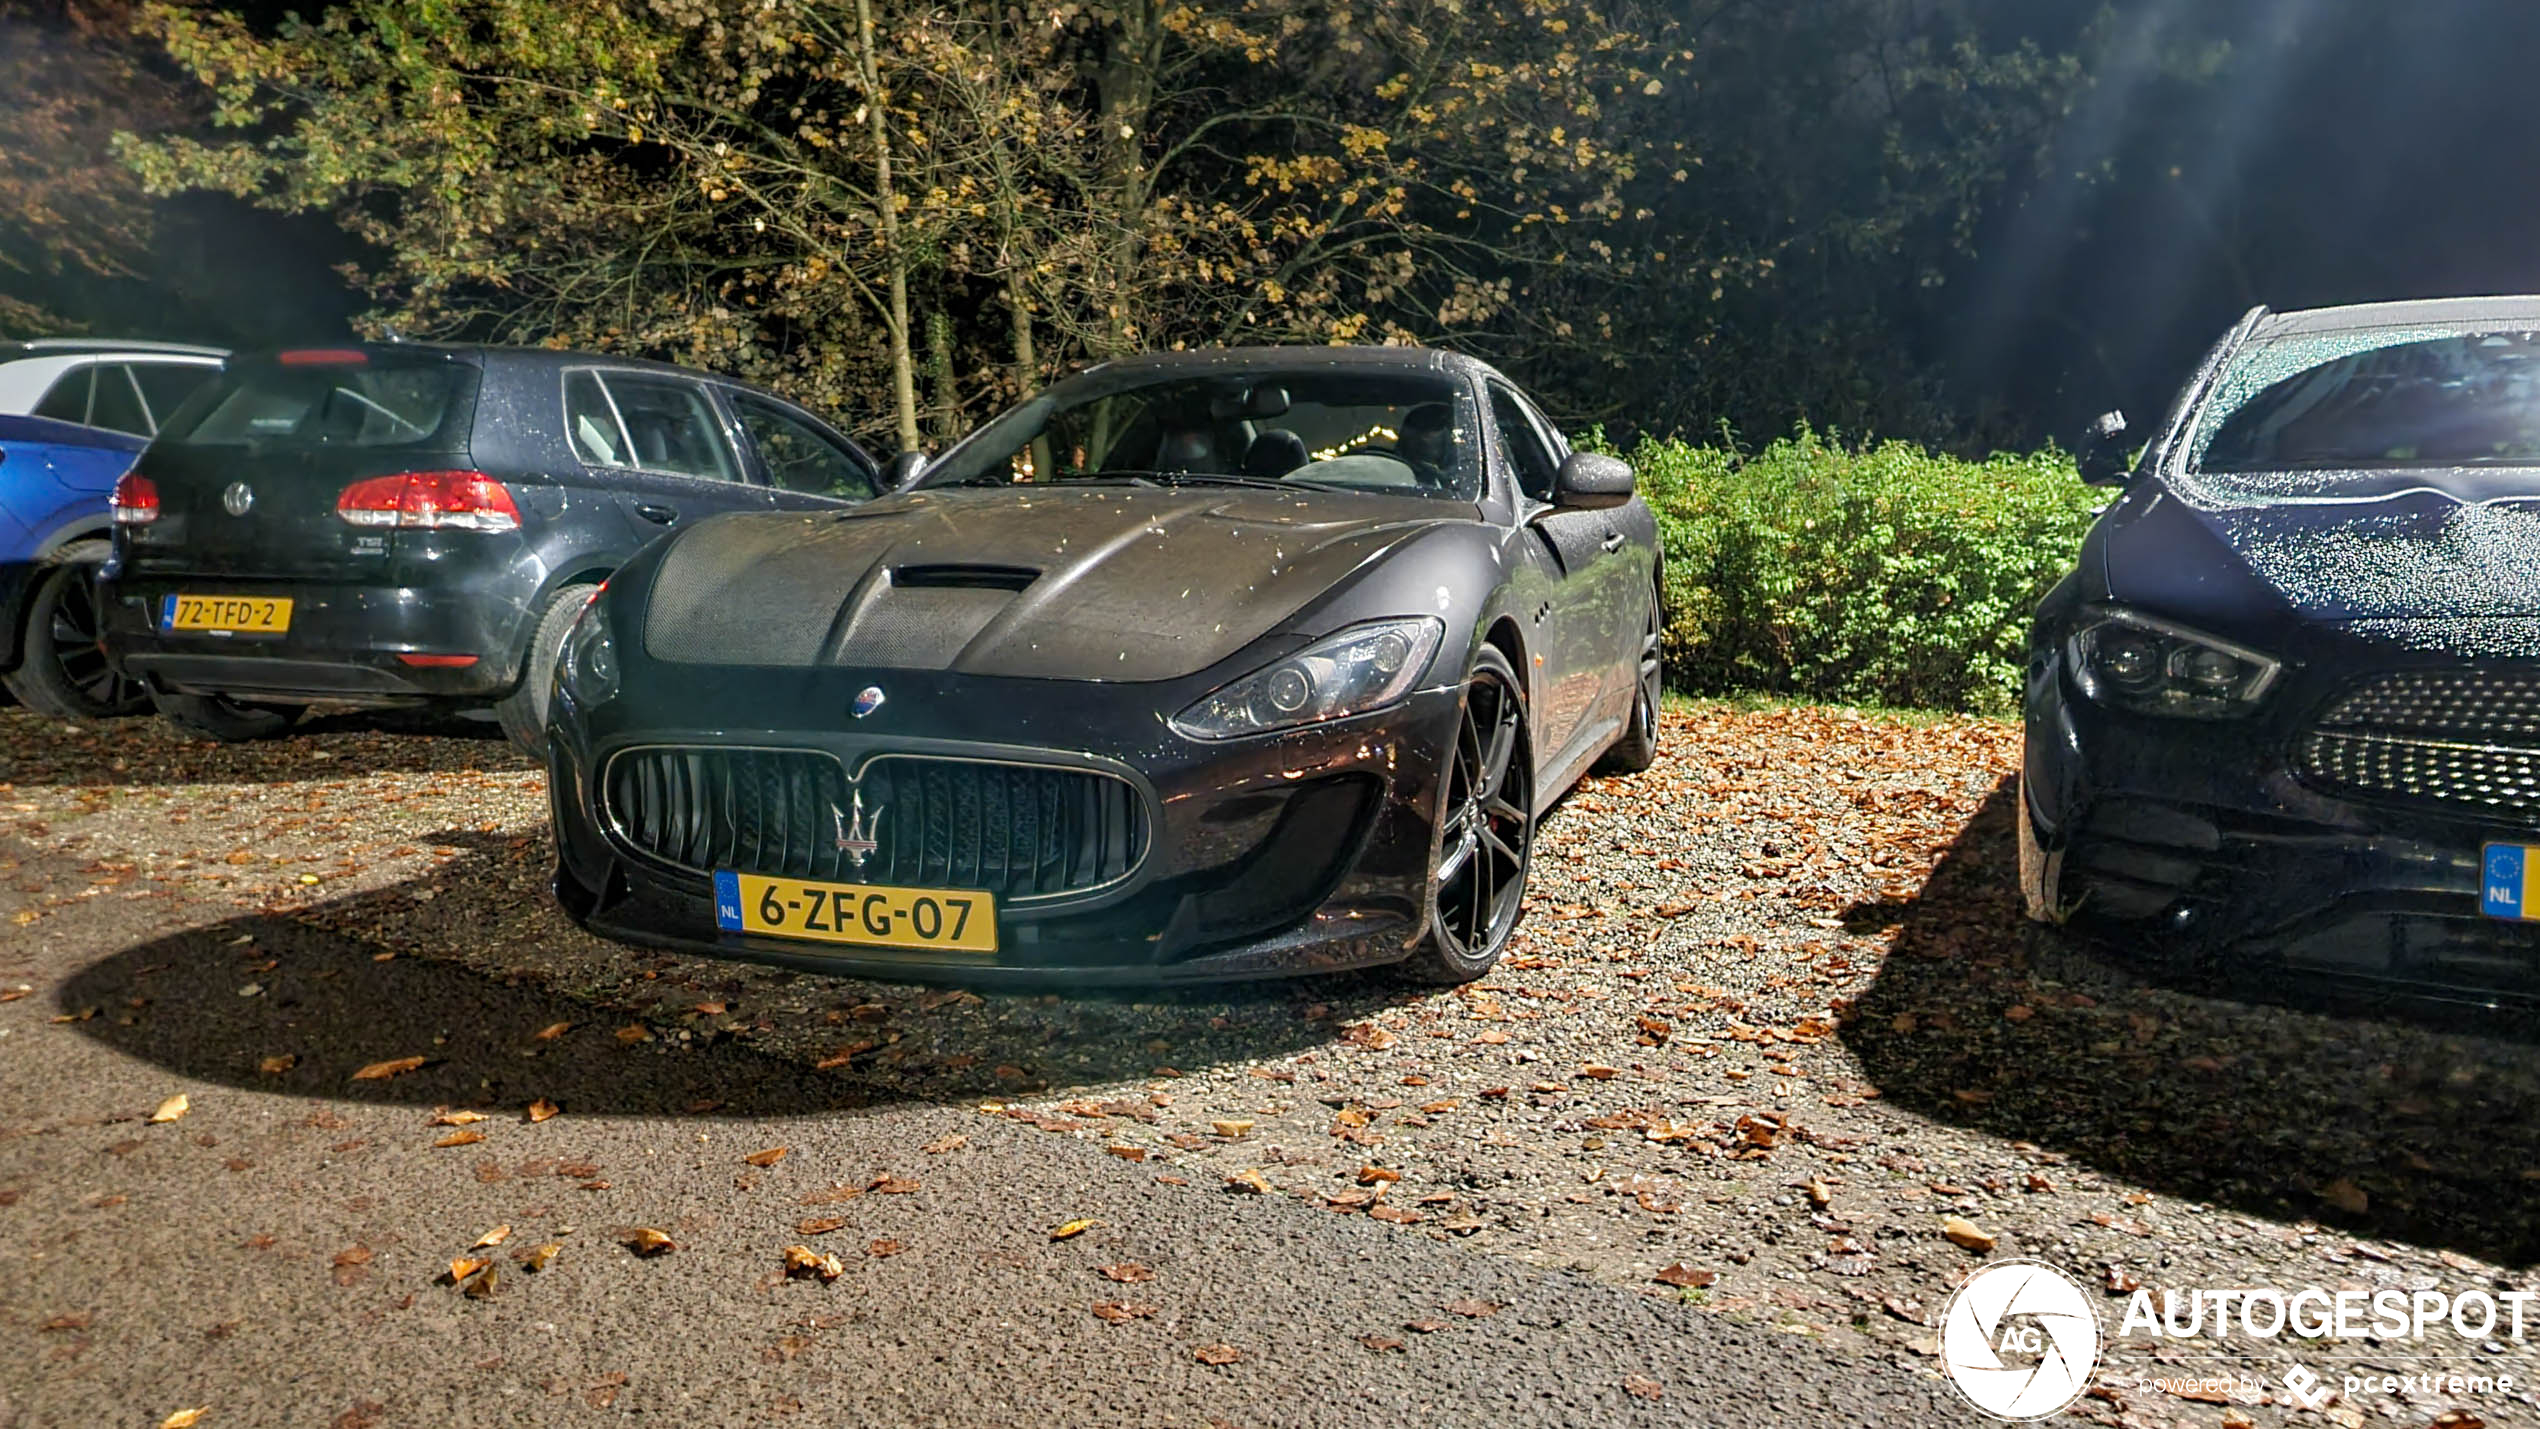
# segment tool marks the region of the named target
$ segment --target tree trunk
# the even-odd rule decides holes
[[[954,366],[952,323],[947,312],[939,307],[927,317],[930,382],[932,387],[933,427],[938,450],[948,445],[958,433],[960,424],[960,401]]]
[[[887,266],[887,322],[898,433],[901,451],[919,451],[921,442],[917,413],[907,291],[907,258],[900,244],[884,98],[880,84],[870,0],[857,0],[856,9],[865,104],[875,153],[877,203]]]
[[[1033,395],[1040,387],[1032,311],[1020,270],[1010,258],[1005,284],[1005,296],[1011,327],[1015,369],[1016,400],[1020,401]],[[1051,446],[1045,434],[1033,440],[1030,448],[1033,477],[1036,481],[1049,481],[1053,475]]]
[[[1096,77],[1100,103],[1104,199],[1112,210],[1106,267],[1097,298],[1103,305],[1111,354],[1131,352],[1143,345],[1144,331],[1133,307],[1149,180],[1144,157],[1164,36],[1160,4],[1153,0],[1126,0],[1115,8],[1115,30]]]

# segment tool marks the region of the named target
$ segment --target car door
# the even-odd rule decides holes
[[[1564,512],[1546,519],[1568,570],[1576,563],[1571,587],[1572,609],[1583,626],[1583,647],[1597,667],[1600,691],[1584,722],[1594,728],[1628,719],[1636,691],[1650,585],[1644,553],[1655,545],[1654,521],[1637,499],[1624,505],[1591,512]],[[1573,452],[1570,443],[1531,400],[1520,393],[1514,398],[1545,439],[1556,467]],[[1636,531],[1649,539],[1635,543]]]
[[[669,374],[583,367],[566,373],[564,410],[569,442],[593,484],[614,495],[638,544],[713,514],[737,510],[766,510],[770,504],[766,491],[748,481],[740,454],[733,446],[710,393],[702,382]]]
[[[1601,692],[1594,628],[1586,617],[1597,539],[1578,519],[1583,513],[1556,512],[1550,505],[1557,459],[1548,440],[1535,426],[1515,390],[1495,381],[1486,384],[1494,441],[1517,489],[1519,536],[1529,556],[1516,581],[1517,594],[1532,625],[1528,641],[1537,663],[1531,683],[1531,709],[1539,762],[1547,772],[1567,763],[1585,722],[1593,715]]]
[[[805,411],[759,393],[726,386],[720,389],[773,503],[780,509],[808,509],[867,500],[879,493],[883,479],[871,459],[850,441]]]

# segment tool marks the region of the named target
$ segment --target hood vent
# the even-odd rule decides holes
[[[927,564],[899,566],[891,570],[891,585],[899,589],[958,589],[1021,592],[1039,578],[1041,572],[1030,568],[982,565]]]

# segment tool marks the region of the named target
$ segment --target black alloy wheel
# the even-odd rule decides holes
[[[1455,746],[1445,771],[1439,851],[1431,883],[1430,935],[1404,971],[1426,982],[1461,983],[1481,976],[1497,962],[1518,922],[1531,855],[1533,828],[1533,773],[1523,701],[1512,668],[1498,650],[1485,647],[1466,686]]]
[[[1663,620],[1659,594],[1653,589],[1639,649],[1635,700],[1623,732],[1596,765],[1596,772],[1604,774],[1628,774],[1647,770],[1655,760],[1658,742],[1658,726],[1663,694],[1662,638]]]
[[[84,541],[63,548],[40,570],[29,592],[26,629],[19,667],[4,678],[10,693],[33,712],[64,719],[103,719],[145,712],[151,705],[141,684],[118,673],[103,650],[93,576],[108,552],[104,542]]]

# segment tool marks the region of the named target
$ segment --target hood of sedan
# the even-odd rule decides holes
[[[2486,619],[2525,621],[2540,617],[2540,474],[2524,468],[2190,477],[2130,494],[2104,531],[2104,574],[2111,599],[2226,625],[2272,618],[2390,627],[2400,623],[2451,625]]]
[[[643,649],[659,660],[698,665],[920,669],[971,675],[1131,682],[1185,677],[1230,656],[1412,533],[1445,519],[1473,519],[1474,508],[1429,498],[1194,486],[1165,489],[1109,485],[1064,489],[937,489],[902,494],[840,512],[731,517],[710,521],[676,538],[659,561],[647,607]]]

